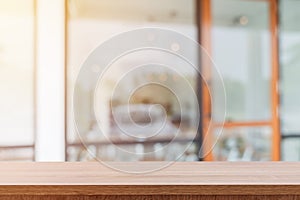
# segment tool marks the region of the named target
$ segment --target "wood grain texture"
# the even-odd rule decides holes
[[[266,195],[262,196],[249,196],[245,195],[229,196],[219,196],[215,195],[209,196],[185,195],[144,195],[138,196],[134,195],[111,195],[107,196],[103,195],[97,196],[64,196],[60,195],[46,196],[32,196],[21,195],[17,196],[0,196],[0,199],[11,200],[19,199],[24,200],[41,200],[39,199],[48,200],[112,200],[110,199],[117,200],[149,200],[147,199],[154,200],[162,200],[160,199],[167,200],[298,200],[300,197],[298,196],[278,196],[274,195],[270,196]]]
[[[151,173],[143,174],[133,174],[123,173],[109,168],[97,162],[73,163],[8,163],[4,162],[0,164],[0,199],[36,199],[40,198],[45,199],[121,199],[300,199],[300,163],[285,163],[281,162],[257,163],[197,162],[178,162],[174,163],[168,167]],[[141,162],[135,163],[118,163],[118,165],[138,169],[146,169],[161,166],[166,163],[156,162]]]

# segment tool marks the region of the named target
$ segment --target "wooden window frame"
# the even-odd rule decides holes
[[[272,147],[271,151],[272,153],[271,157],[272,161],[279,161],[281,156],[280,155],[280,145],[281,141],[280,126],[280,120],[278,110],[279,110],[280,98],[278,87],[279,83],[279,60],[278,23],[278,0],[257,0],[260,1],[265,1],[269,3],[269,12],[271,43],[271,79],[270,83],[271,93],[271,103],[270,101],[271,109],[271,119],[267,121],[234,122],[225,122],[223,126],[223,124],[213,124],[214,127],[219,127],[221,126],[225,128],[244,127],[253,127],[268,126],[272,128]],[[199,33],[199,41],[209,54],[211,54],[211,28],[212,24],[211,5],[211,0],[198,0],[198,12],[197,16],[199,17],[198,21]],[[202,104],[202,117],[203,115],[202,130],[203,137],[210,137],[212,141],[212,131],[208,131],[208,125],[211,120],[211,103],[209,91],[205,84],[202,84],[204,88],[202,90],[202,95],[203,99]],[[206,161],[213,161],[214,159],[211,151],[204,159]],[[209,75],[210,72],[205,71],[201,72]],[[207,83],[211,80],[206,80]]]
[[[272,115],[270,121],[260,121],[238,122],[226,122],[222,125],[213,123],[213,127],[218,127],[223,126],[224,128],[245,127],[255,127],[266,126],[272,128],[272,161],[280,161],[280,145],[281,141],[280,128],[280,121],[278,112],[280,100],[278,88],[279,78],[279,56],[278,27],[278,0],[257,0],[260,1],[265,1],[269,3],[269,11],[271,43],[271,65],[272,65],[270,86],[271,90],[271,103],[270,101]],[[211,0],[196,0],[196,18],[198,30],[198,40],[210,55],[211,53],[211,27],[212,23],[211,10]],[[203,81],[198,81],[198,91],[199,101],[201,108],[201,116],[200,127],[198,131],[198,136],[195,141],[201,145],[203,138],[208,138],[209,141],[212,141],[212,131],[208,131],[211,120],[211,102],[209,90]],[[65,54],[65,113],[65,159],[68,161],[67,148],[74,145],[68,143],[67,139],[68,129],[67,120],[68,122],[67,108],[68,110],[67,99],[67,64],[68,48],[67,50],[68,42],[68,2],[65,0]],[[205,161],[212,161],[214,160],[212,152],[209,145],[204,147],[208,153],[203,159]],[[210,70],[202,71],[202,73],[205,73],[205,77],[210,77]],[[210,80],[203,80],[209,84]]]

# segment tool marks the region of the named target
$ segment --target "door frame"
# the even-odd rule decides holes
[[[272,130],[272,145],[271,150],[272,154],[271,157],[272,161],[279,161],[281,157],[280,153],[281,151],[280,145],[281,141],[279,107],[280,103],[279,84],[279,47],[278,28],[279,24],[278,15],[279,17],[278,8],[278,0],[257,0],[260,1],[265,1],[269,3],[269,26],[271,37],[271,79],[270,84],[271,96],[271,100],[270,104],[271,108],[271,119],[266,121],[233,122],[226,122],[223,124],[219,124],[212,122],[213,127],[234,128],[237,127],[249,127],[270,126]],[[205,48],[209,55],[212,55],[211,38],[212,17],[211,8],[212,0],[197,0],[197,14],[198,36],[199,43]],[[201,123],[202,131],[202,138],[208,137],[209,142],[213,140],[213,131],[209,128],[209,124],[212,120],[211,115],[212,117],[211,101],[208,87],[202,81],[201,88],[202,96],[201,107],[201,113],[202,119]],[[210,152],[206,155],[204,155],[204,161],[214,161],[212,149],[208,149],[214,145],[211,143],[204,148]],[[210,71],[206,70],[201,73],[205,73],[205,77],[210,77]],[[209,84],[210,80],[203,80]]]

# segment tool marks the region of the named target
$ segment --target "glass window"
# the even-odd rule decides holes
[[[226,111],[225,126],[219,138],[215,137],[217,144],[213,151],[213,159],[224,161],[258,161],[271,160],[271,151],[272,131],[271,126],[259,127],[263,124],[271,124],[271,102],[271,75],[272,70],[271,55],[270,8],[270,1],[218,0],[211,0],[211,15],[212,19],[211,30],[211,54],[223,78],[226,94]],[[220,92],[217,87],[211,92],[216,98]],[[215,129],[215,135],[218,133],[219,129]],[[212,113],[214,117],[217,113]]]
[[[136,154],[154,151],[170,141],[172,134],[177,131],[179,122],[188,125],[182,129],[183,135],[182,139],[187,141],[174,141],[174,145],[164,155],[142,156],[137,160],[171,160],[176,158],[171,155],[182,147],[179,143],[186,142],[191,142],[197,131],[195,127],[188,126],[194,119],[197,103],[189,95],[185,95],[185,102],[183,106],[186,112],[179,115],[180,108],[173,94],[167,88],[154,84],[136,89],[130,98],[130,116],[126,115],[126,97],[131,90],[145,81],[160,81],[167,85],[181,86],[180,77],[160,69],[156,66],[151,66],[147,69],[126,77],[121,84],[117,84],[118,78],[124,72],[119,66],[128,65],[135,67],[145,56],[138,52],[130,55],[113,65],[108,73],[107,79],[103,80],[104,86],[99,90],[97,102],[99,117],[102,129],[119,147],[138,153]],[[195,0],[167,0],[163,1],[139,0],[119,0],[115,1],[107,0],[68,0],[68,53],[67,57],[68,89],[68,122],[67,145],[68,160],[92,160],[81,145],[75,130],[72,113],[71,102],[73,97],[72,93],[76,77],[84,60],[94,48],[114,35],[137,28],[150,27],[160,27],[175,30],[197,41],[197,29],[195,17]],[[85,132],[84,139],[90,142],[89,149],[95,154],[107,154],[107,160],[112,160],[130,161],[132,158],[125,154],[114,153],[116,148],[104,142],[99,134],[97,119],[92,118],[91,101],[94,94],[82,85],[80,93],[77,97],[81,103],[79,109],[84,113],[80,118],[81,132]],[[160,123],[161,119],[166,116],[166,133],[164,137],[144,142],[137,142],[118,137],[119,131],[116,120],[112,117],[113,111],[115,116],[119,116],[123,127],[127,127],[130,132],[135,132],[128,124],[132,118],[136,124],[144,124],[151,121]],[[195,88],[197,77],[196,72],[189,71],[184,74],[186,80]],[[174,62],[173,68],[180,70],[189,68],[178,62]],[[195,160],[198,156],[186,154],[184,160]],[[116,87],[115,97],[109,94]],[[145,132],[152,132],[151,127],[146,127]],[[187,91],[181,89],[182,96]],[[147,111],[151,111],[150,116]]]
[[[34,156],[34,149],[31,147],[25,147],[20,146],[16,147],[11,147],[1,148],[0,146],[0,160],[3,161],[32,161],[32,160]]]
[[[282,160],[285,161],[300,161],[300,137],[289,137],[287,138],[283,138],[282,143]]]
[[[281,97],[281,105],[280,109],[281,119],[282,145],[281,144],[282,160],[287,161],[300,161],[300,127],[299,123],[300,119],[300,95],[299,88],[300,80],[298,76],[300,72],[300,60],[299,56],[300,50],[300,28],[298,19],[300,18],[299,8],[300,6],[300,1],[288,0],[281,0],[279,5],[280,7],[280,53],[281,83],[280,87]]]
[[[1,147],[16,146],[33,145],[34,141],[34,132],[33,127],[34,121],[33,114],[34,110],[33,106],[34,98],[33,90],[34,74],[34,53],[34,11],[33,0],[26,0],[22,1],[14,0],[8,1],[4,0],[0,0],[0,79],[2,84],[0,84],[0,92],[1,96],[0,101],[0,139],[0,160],[4,159],[8,156],[10,160],[30,159],[31,153],[16,153],[22,151],[17,149],[8,150],[1,149]]]
[[[237,128],[225,128],[219,138],[215,138],[217,141],[216,145],[213,150],[214,159],[220,161],[267,161],[271,160],[271,129],[268,127],[241,127]]]
[[[226,0],[212,0],[212,8],[211,12],[212,20],[211,40],[212,50],[212,57],[220,71],[223,78],[227,97],[226,121],[231,122],[271,120],[271,114],[270,84],[271,76],[271,62],[269,20],[269,1],[263,1]],[[219,91],[217,89],[213,91],[213,95],[218,96]]]
[[[280,56],[281,78],[282,79],[281,84],[281,108],[282,130],[283,134],[296,133],[300,135],[300,108],[299,104],[300,100],[300,94],[299,90],[300,80],[298,76],[300,72],[300,60],[299,56],[300,50],[300,28],[298,20],[300,17],[299,9],[300,5],[300,1],[289,0],[284,1],[280,1],[280,14],[281,18],[280,31]]]

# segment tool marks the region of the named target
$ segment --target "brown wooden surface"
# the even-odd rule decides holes
[[[144,195],[163,195],[170,196],[170,195],[183,197],[192,195],[200,196],[207,195],[216,196],[241,195],[245,196],[270,195],[277,195],[278,198],[283,195],[291,195],[291,199],[296,199],[297,194],[300,200],[300,163],[247,163],[193,162],[180,162],[174,163],[168,167],[148,174],[134,174],[122,173],[108,168],[97,162],[75,163],[22,163],[4,162],[0,164],[0,197],[20,195],[65,195],[69,196],[94,195],[126,195],[138,195],[141,197]],[[161,162],[142,162],[140,163],[119,163],[119,165],[134,167],[138,169],[161,166]]]

